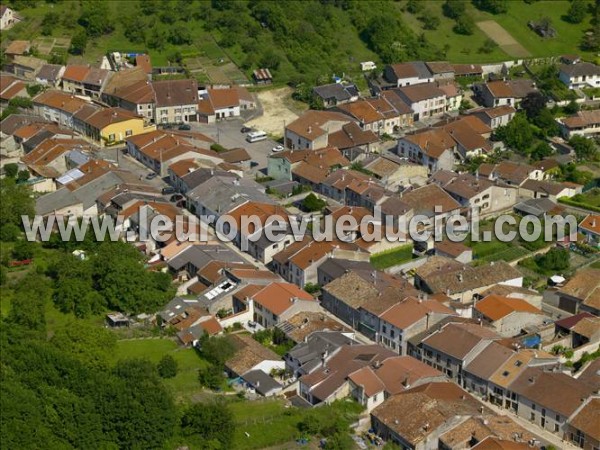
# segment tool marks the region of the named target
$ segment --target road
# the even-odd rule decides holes
[[[245,148],[248,152],[254,162],[259,164],[253,168],[253,173],[260,170],[264,172],[267,166],[267,156],[272,153],[272,148],[280,144],[272,139],[253,143],[246,142],[246,133],[242,133],[241,129],[244,124],[243,120],[239,118],[222,120],[214,124],[190,123],[192,130],[200,132],[210,137],[223,146],[227,148]]]

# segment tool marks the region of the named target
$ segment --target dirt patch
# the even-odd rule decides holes
[[[490,38],[499,45],[502,50],[509,55],[515,57],[524,57],[531,56],[530,52],[517,41],[499,24],[495,21],[491,20],[477,22],[477,26]]]
[[[263,111],[263,115],[247,123],[248,126],[262,130],[270,134],[282,137],[284,126],[297,119],[298,115],[301,111],[299,107],[297,112],[293,111],[289,105],[293,102],[291,95],[293,91],[290,87],[286,87],[276,89],[260,91],[256,94],[262,106]]]

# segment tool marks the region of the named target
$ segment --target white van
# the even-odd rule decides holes
[[[260,141],[265,140],[267,139],[267,135],[266,132],[262,131],[254,131],[247,134],[246,140],[251,143]]]

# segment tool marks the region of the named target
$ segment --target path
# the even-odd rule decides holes
[[[477,26],[491,39],[499,45],[502,50],[510,56],[519,58],[531,56],[531,53],[510,35],[510,33],[494,20],[487,20],[485,21],[477,22]]]

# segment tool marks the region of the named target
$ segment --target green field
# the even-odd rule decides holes
[[[207,362],[201,358],[195,350],[191,348],[180,348],[174,340],[161,338],[151,338],[149,339],[121,340],[117,342],[116,348],[112,356],[114,363],[121,359],[144,358],[149,360],[154,363],[158,363],[162,357],[168,354],[172,356],[178,363],[178,370],[177,374],[174,378],[164,380],[165,385],[171,390],[176,400],[180,402],[191,402],[194,396],[201,395],[203,392],[198,380],[198,370],[207,366]]]
[[[409,261],[412,259],[412,252],[413,246],[410,244],[388,250],[372,255],[370,259],[371,264],[377,269],[381,270]]]
[[[580,24],[571,24],[562,19],[569,7],[569,1],[536,1],[529,4],[519,0],[510,0],[508,4],[508,13],[495,15],[476,9],[470,2],[466,2],[468,14],[477,22],[488,20],[494,20],[506,30],[517,41],[529,51],[533,57],[555,56],[576,53],[588,58],[594,58],[594,54],[581,51],[578,47],[584,33],[590,26],[591,14]],[[440,18],[441,23],[438,29],[433,31],[424,30],[420,21],[413,15],[405,11],[402,12],[404,20],[412,27],[415,32],[424,32],[428,38],[437,43],[447,43],[450,47],[447,54],[447,59],[453,62],[461,63],[476,62],[492,62],[514,59],[498,48],[488,55],[477,51],[487,36],[477,26],[472,36],[462,36],[453,32],[454,21],[442,15],[442,1],[423,1],[427,10]],[[538,20],[543,17],[548,17],[559,34],[556,38],[546,39],[539,36],[528,28],[527,22],[531,20]],[[401,10],[405,9],[405,1],[397,4]]]

